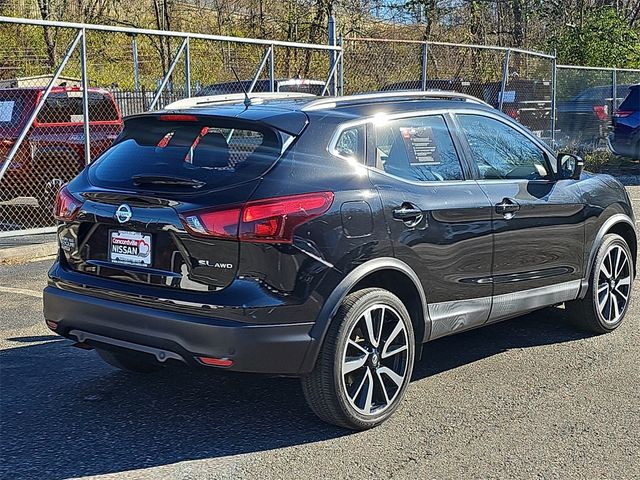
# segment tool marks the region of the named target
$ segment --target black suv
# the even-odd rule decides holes
[[[401,401],[424,342],[513,317],[543,307],[565,303],[569,316],[582,326],[602,334],[620,326],[628,307],[637,251],[634,216],[625,189],[611,177],[584,173],[578,156],[555,154],[522,126],[478,100],[450,92],[389,92],[338,98],[270,94],[249,101],[238,98],[188,108],[180,101],[179,108],[129,117],[116,143],[60,192],[56,207],[60,251],[44,293],[44,315],[49,328],[87,348],[94,348],[105,361],[125,370],[146,372],[176,360],[194,366],[300,377],[307,401],[319,418],[352,429],[371,428],[389,417]]]

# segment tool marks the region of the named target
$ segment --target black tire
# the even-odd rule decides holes
[[[95,350],[102,360],[114,367],[124,371],[135,373],[151,373],[162,368],[162,365],[147,354],[131,351],[119,351],[96,348]]]
[[[623,321],[628,309],[634,273],[631,252],[625,240],[617,234],[606,234],[602,241],[593,264],[589,281],[589,288],[584,298],[565,303],[565,305],[569,318],[573,324],[582,329],[601,334],[610,332],[618,328]],[[615,265],[611,266],[612,259],[609,254],[616,256],[620,252],[626,256],[626,266],[620,266],[618,272]],[[612,270],[613,280],[609,280],[603,268],[607,271]],[[615,299],[610,298],[613,294]],[[626,300],[622,301],[626,295]]]
[[[352,293],[345,298],[332,321],[312,374],[302,378],[302,387],[307,402],[314,413],[325,422],[355,430],[364,430],[377,426],[391,416],[401,402],[411,378],[415,353],[415,340],[410,316],[402,302],[394,295],[384,289],[369,288]],[[377,336],[377,342],[369,342],[370,336],[366,331],[373,332],[373,337]],[[351,369],[354,364],[359,364],[364,360],[362,366]]]

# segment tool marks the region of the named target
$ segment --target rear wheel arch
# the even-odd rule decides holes
[[[360,265],[350,272],[337,286],[325,302],[310,333],[313,341],[301,368],[301,373],[308,373],[313,369],[318,353],[325,338],[326,333],[332,320],[343,301],[349,294],[362,289],[375,287],[387,290],[397,296],[405,305],[409,312],[414,329],[416,342],[419,345],[428,339],[431,329],[431,322],[428,315],[427,298],[417,275],[406,263],[391,257],[380,257]]]

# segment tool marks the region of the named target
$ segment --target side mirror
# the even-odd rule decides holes
[[[568,153],[559,153],[557,157],[557,161],[558,179],[579,179],[584,167],[584,161],[580,156]]]

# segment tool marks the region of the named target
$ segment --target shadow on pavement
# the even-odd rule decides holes
[[[69,348],[70,342],[53,336],[15,338],[16,342],[46,342],[36,345],[20,346],[0,352],[1,376],[0,434],[2,438],[0,472],[1,478],[61,478],[117,472],[169,464],[181,461],[228,456],[320,441],[349,434],[344,430],[324,424],[315,418],[306,406],[297,380],[237,374],[221,374],[212,370],[193,370],[177,365],[151,375],[132,375],[116,371],[105,365],[92,353]],[[426,344],[422,360],[417,364],[414,379],[423,378],[512,349],[577,340],[585,336],[565,325],[563,310],[548,309],[522,318]]]

